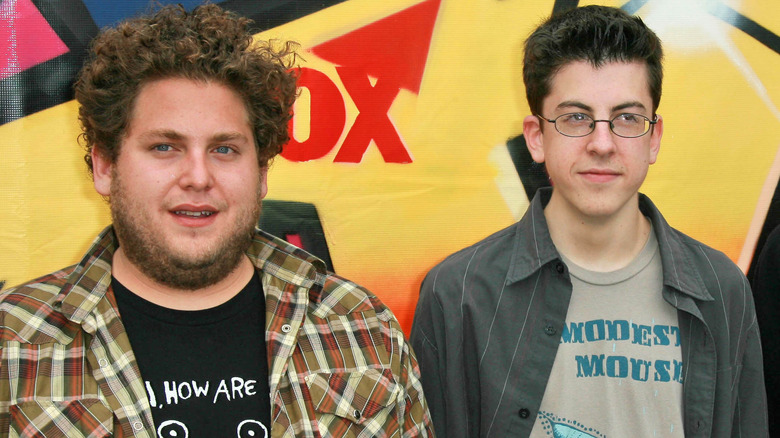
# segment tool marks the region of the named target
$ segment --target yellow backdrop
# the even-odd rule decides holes
[[[277,157],[269,174],[269,198],[313,203],[318,208],[336,272],[369,287],[391,307],[408,332],[422,277],[441,258],[519,219],[529,202],[506,150],[506,140],[521,133],[521,120],[528,112],[521,80],[521,43],[533,27],[552,11],[554,1],[436,0],[349,0],[260,34],[259,38],[293,39],[301,42],[304,68],[321,81],[303,87],[295,121],[295,141],[303,145],[315,132],[314,120],[322,110],[334,115],[342,101],[346,119],[315,128],[336,135],[332,148],[307,161]],[[746,270],[780,172],[780,75],[780,53],[698,5],[704,2],[650,0],[636,11],[664,40],[666,53],[664,91],[659,112],[666,121],[661,153],[641,190],[654,200],[674,227],[725,252]],[[77,142],[76,104],[69,102],[0,126],[0,179],[0,278],[9,286],[78,261],[98,231],[110,222],[106,204],[92,190]],[[722,3],[776,35],[780,34],[780,2],[745,0]],[[358,124],[372,140],[354,163],[338,156],[348,135],[358,135]],[[323,83],[339,92],[324,106],[318,106]],[[398,89],[392,100],[378,90],[389,83]],[[359,88],[354,72],[367,74],[369,87]],[[604,1],[594,3],[622,6],[624,2]]]

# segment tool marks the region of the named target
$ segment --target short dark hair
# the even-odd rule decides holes
[[[79,118],[82,128],[81,140],[86,150],[85,160],[92,174],[91,153],[94,147],[112,163],[118,158],[121,141],[128,127],[136,98],[144,84],[166,78],[183,78],[201,81],[213,81],[229,87],[239,95],[245,104],[255,139],[260,167],[265,167],[289,139],[288,126],[297,92],[294,65],[296,44],[289,42],[254,41],[249,26],[252,21],[212,4],[200,5],[190,13],[180,5],[163,6],[151,16],[131,19],[103,31],[93,40],[89,56],[76,81],[75,93],[79,106]]]
[[[647,65],[649,88],[653,103],[653,114],[660,104],[663,77],[662,64],[663,53],[660,38],[638,17],[630,15],[620,9],[603,6],[592,5],[572,9],[559,14],[555,14],[542,23],[526,40],[524,53],[523,76],[528,103],[533,114],[541,114],[543,101],[549,95],[552,78],[562,68],[572,61],[587,61],[597,68],[608,62],[619,62],[644,61]]]

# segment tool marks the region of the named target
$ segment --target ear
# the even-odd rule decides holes
[[[94,146],[91,152],[91,156],[93,168],[93,181],[96,191],[101,195],[106,197],[110,196],[110,191],[113,174],[113,164],[104,154],[100,152],[98,146]]]
[[[260,191],[260,199],[264,199],[267,194],[268,188],[267,184],[267,180],[268,166],[267,166],[260,168],[260,178],[261,182],[259,183],[261,184]]]
[[[649,158],[649,164],[653,164],[656,162],[658,154],[660,149],[660,145],[663,132],[663,118],[659,115],[657,115],[657,123],[653,125],[651,133],[650,143]]]
[[[527,146],[533,160],[538,163],[544,163],[543,134],[541,124],[541,122],[538,117],[531,115],[525,117],[523,124],[523,132]]]

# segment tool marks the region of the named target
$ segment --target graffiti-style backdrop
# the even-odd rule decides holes
[[[522,215],[535,188],[546,183],[542,168],[529,162],[521,135],[521,119],[528,113],[521,78],[521,43],[532,28],[555,9],[594,3],[618,6],[643,18],[663,39],[666,51],[664,92],[659,111],[666,121],[661,153],[642,190],[654,199],[673,226],[729,254],[746,272],[769,229],[780,222],[778,184],[780,161],[780,2],[760,0],[638,0],[589,2],[541,0],[416,0],[268,1],[230,0],[218,3],[254,19],[259,38],[293,39],[301,43],[301,96],[291,128],[294,139],[271,167],[264,227],[327,258],[335,271],[374,290],[393,310],[408,332],[421,279],[430,267],[450,253],[512,223]],[[110,222],[107,206],[91,187],[76,138],[79,133],[71,85],[90,40],[100,28],[147,9],[146,2],[111,0],[2,0],[0,8],[0,278],[9,286],[76,262],[100,229]]]

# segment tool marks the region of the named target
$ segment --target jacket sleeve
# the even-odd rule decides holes
[[[403,432],[402,436],[406,438],[417,437],[435,437],[426,395],[420,377],[420,369],[414,352],[410,344],[404,340],[402,346],[403,353],[401,358],[402,362],[401,379],[405,389],[404,419],[399,420],[403,422]]]
[[[437,334],[444,330],[444,326],[442,322],[442,310],[434,294],[430,275],[422,282],[420,297],[416,309],[410,337],[410,341],[419,361],[422,383],[432,420],[441,436],[447,436],[446,428],[447,422],[447,391],[444,382],[446,374],[444,345],[440,345]]]
[[[735,408],[732,437],[768,437],[768,415],[760,337],[758,324],[754,312],[750,312],[753,322],[747,333],[739,383],[739,387],[735,390],[737,399]],[[751,299],[750,304],[750,311],[753,304]]]

